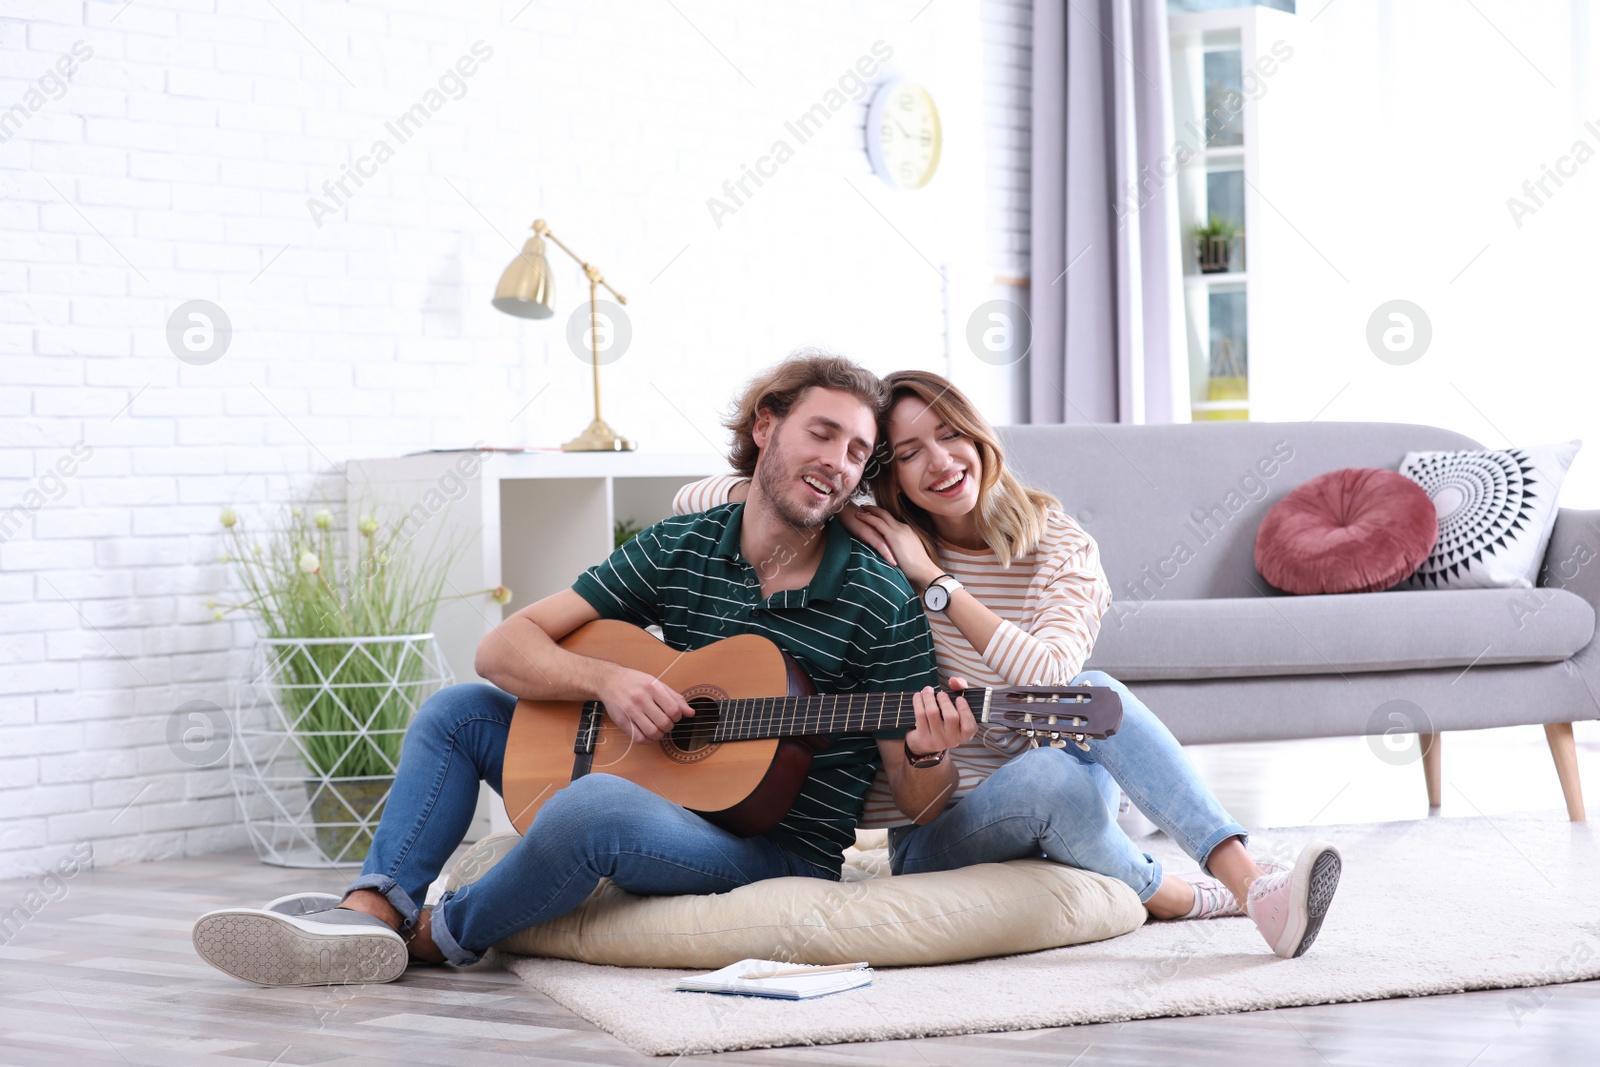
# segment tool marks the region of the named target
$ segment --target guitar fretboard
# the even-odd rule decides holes
[[[717,701],[718,723],[711,739],[718,742],[774,737],[848,733],[869,733],[880,730],[907,728],[915,725],[914,693],[860,693],[732,699]],[[973,708],[981,707],[988,690],[976,688],[962,691]]]

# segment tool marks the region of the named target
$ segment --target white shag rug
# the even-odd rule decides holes
[[[529,984],[641,1052],[663,1055],[1014,1030],[1151,1017],[1214,1014],[1288,1006],[1552,984],[1600,977],[1600,852],[1587,824],[1572,824],[1553,813],[1486,818],[1459,818],[1260,832],[1251,839],[1252,854],[1292,858],[1298,845],[1319,836],[1338,845],[1345,861],[1340,887],[1315,946],[1300,960],[1278,960],[1245,918],[1151,924],[1113,940],[1011,957],[932,967],[880,969],[869,987],[804,1002],[674,992],[671,986],[686,972],[605,967],[558,960],[506,956],[507,965]],[[1144,845],[1176,874],[1195,867],[1161,836]]]

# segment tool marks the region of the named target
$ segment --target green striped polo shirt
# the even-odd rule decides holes
[[[768,561],[764,573],[744,558],[739,547],[744,504],[728,504],[695,514],[670,518],[649,527],[579,577],[573,588],[605,618],[661,627],[666,643],[677,650],[692,650],[736,634],[754,633],[768,638],[798,661],[821,693],[912,691],[937,682],[936,660],[925,612],[900,571],[853,537],[836,521],[826,524],[824,555],[809,585],[763,597],[760,577],[779,561]],[[874,737],[892,739],[905,735],[902,730],[830,735],[831,745],[815,755],[809,776],[791,810],[766,836],[782,847],[827,870],[839,872],[844,848],[851,846],[865,796],[881,764]]]

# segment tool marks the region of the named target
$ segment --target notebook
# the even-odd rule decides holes
[[[759,979],[744,979],[739,976],[748,973],[800,970],[796,965],[769,960],[747,959],[708,974],[687,977],[676,984],[676,990],[770,997],[785,999],[808,999],[871,984],[873,974],[871,968],[863,962],[850,970],[815,968],[815,973],[785,974],[779,977]]]

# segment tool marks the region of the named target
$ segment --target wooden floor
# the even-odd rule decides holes
[[[357,1064],[672,1063],[639,1055],[497,968],[415,968],[390,985],[265,991],[236,982],[200,963],[189,944],[193,917],[213,907],[257,903],[291,889],[341,887],[343,875],[268,868],[243,853],[94,870],[75,877],[0,949],[0,1064]],[[1600,1063],[1600,981],[1552,987],[961,1037],[729,1053],[704,1059],[729,1064],[1083,1065],[1108,1064],[1458,1065]],[[1426,815],[1420,768],[1385,763],[1360,739],[1197,749],[1194,758],[1237,816],[1250,825],[1377,821]],[[1533,729],[1446,737],[1444,817],[1559,807],[1561,798],[1540,731]],[[1600,796],[1600,724],[1579,725],[1580,757],[1587,782]],[[21,902],[36,880],[0,882],[0,911]],[[1417,899],[1396,906],[1425,904],[1428,872],[1417,871]]]

